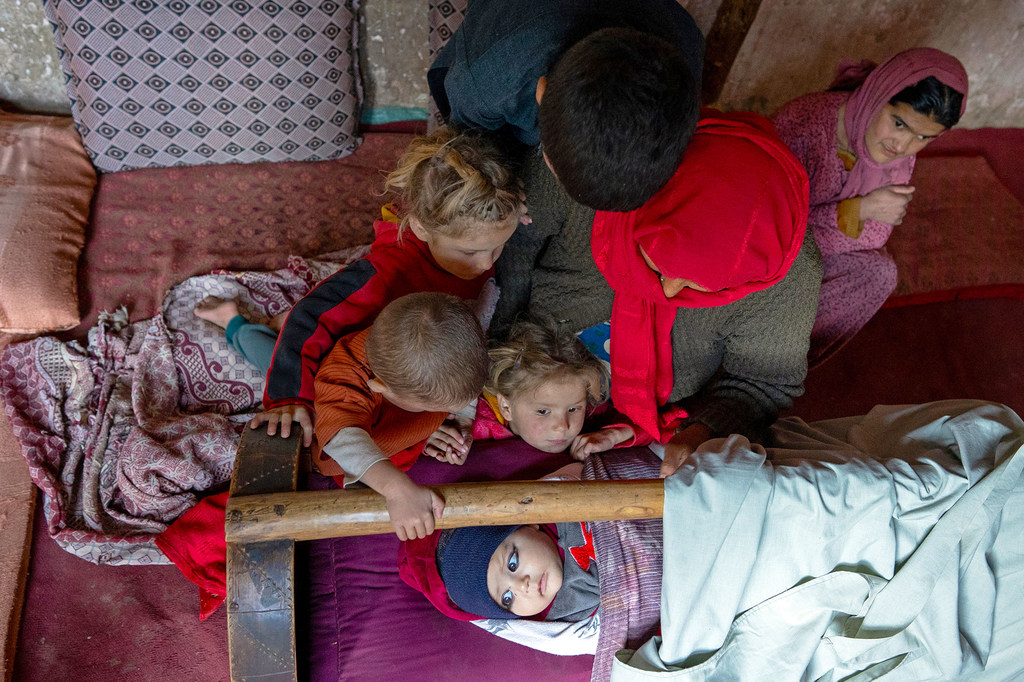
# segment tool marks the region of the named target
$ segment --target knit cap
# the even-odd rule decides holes
[[[496,526],[465,527],[442,531],[438,540],[436,552],[438,570],[451,600],[464,611],[486,618],[514,619],[519,617],[502,608],[492,599],[487,587],[487,569],[494,552],[500,544],[520,526],[516,525]]]

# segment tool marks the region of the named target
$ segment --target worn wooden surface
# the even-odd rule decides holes
[[[744,43],[746,36],[758,13],[761,0],[723,0],[719,6],[714,23],[707,33],[705,60],[702,78],[702,100],[705,105],[711,105],[717,101],[728,78],[734,62]]]
[[[297,680],[295,645],[294,562],[294,541],[285,539],[268,542],[245,543],[228,541],[227,556],[227,612],[231,679],[235,682],[251,681],[276,682]],[[289,439],[267,436],[264,429],[254,430],[246,428],[239,444],[232,480],[230,500],[244,499],[248,495],[295,490],[301,439],[298,432]],[[229,524],[232,512],[228,509]]]
[[[654,518],[662,516],[664,496],[663,482],[659,479],[622,481],[544,481],[467,483],[432,486],[446,502],[443,517],[436,523],[439,528],[479,525],[493,525]],[[231,499],[228,506],[227,534],[229,542],[249,542],[286,539],[305,540],[392,532],[383,497],[371,489],[257,495]]]

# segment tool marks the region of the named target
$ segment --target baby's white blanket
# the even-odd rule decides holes
[[[1024,484],[1024,423],[1006,407],[976,401],[950,401],[905,408],[878,407],[866,416],[808,424],[785,419],[774,428],[774,445],[768,453],[738,436],[706,443],[666,484],[662,633],[635,651],[619,652],[610,678],[616,682],[666,677],[676,680],[847,680],[1010,679],[1024,674],[1024,642],[1018,614],[1024,598]]]

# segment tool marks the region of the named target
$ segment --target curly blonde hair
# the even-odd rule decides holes
[[[427,231],[458,239],[480,223],[504,223],[525,213],[521,181],[509,170],[509,161],[494,142],[479,132],[458,132],[442,129],[432,134],[414,139],[405,150],[396,169],[387,176],[385,189],[397,195],[403,208],[400,234],[407,229],[411,218],[415,217]]]
[[[586,349],[584,344],[573,334],[559,331],[554,324],[540,324],[529,322],[519,322],[512,328],[507,341],[489,350],[490,366],[489,378],[484,390],[495,395],[501,395],[513,403],[517,396],[532,392],[548,381],[566,378],[578,378],[585,381],[589,405],[598,405],[607,399],[610,378],[607,367]]]

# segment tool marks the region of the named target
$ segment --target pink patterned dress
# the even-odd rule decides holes
[[[809,224],[821,252],[824,272],[808,357],[810,366],[819,364],[836,352],[875,314],[895,288],[897,281],[897,266],[884,247],[894,226],[871,220],[866,221],[863,232],[857,239],[851,238],[840,231],[837,218],[838,197],[850,173],[838,155],[837,123],[839,110],[849,97],[850,92],[819,92],[802,96],[783,105],[772,117],[779,134],[807,170],[810,182],[810,201]],[[909,181],[909,174],[902,182]]]

